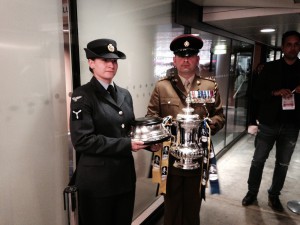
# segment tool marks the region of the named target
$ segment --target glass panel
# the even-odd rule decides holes
[[[220,36],[201,31],[192,28],[192,33],[199,35],[200,38],[202,38],[204,45],[200,52],[200,75],[203,77],[210,77],[217,80],[223,106],[224,114],[226,115],[227,96],[228,88],[229,69],[230,61],[230,47],[231,43],[230,39]],[[225,134],[226,130],[224,125],[224,128],[211,138],[214,144],[216,154],[225,147]]]
[[[247,121],[247,110],[248,98],[247,93],[249,80],[249,76],[251,73],[251,66],[253,49],[253,45],[238,41],[234,40],[232,46],[230,65],[230,69],[229,90],[227,114],[227,122],[226,143],[228,144],[238,136],[245,130]]]
[[[269,53],[267,61],[274,61],[276,56],[275,54],[275,50],[270,50]]]
[[[282,58],[281,57],[281,51],[276,51],[275,56],[275,60]]]
[[[157,31],[155,35],[154,61],[154,76],[156,80],[166,76],[166,71],[171,68],[173,67],[173,59],[174,55],[172,51],[170,51],[169,46],[171,42],[175,37],[184,33],[184,27],[172,28],[168,25],[158,25],[157,27]]]

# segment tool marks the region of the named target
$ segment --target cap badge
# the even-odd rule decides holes
[[[110,52],[114,52],[115,51],[115,47],[111,44],[110,43],[107,47]]]
[[[184,44],[185,47],[187,47],[191,44],[187,41],[185,41]]]

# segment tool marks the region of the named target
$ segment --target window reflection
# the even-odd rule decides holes
[[[247,94],[249,77],[251,73],[253,46],[244,42],[232,40],[221,36],[212,34],[194,29],[192,29],[192,34],[197,34],[204,40],[204,45],[200,52],[200,71],[201,76],[215,78],[218,84],[223,104],[224,113],[226,116],[227,121],[225,127],[214,136],[212,137],[216,153],[222,150],[222,149],[245,131],[247,124],[247,110],[248,98]]]
[[[248,89],[249,79],[252,72],[251,67],[252,62],[253,46],[249,44],[242,42],[233,40],[232,47],[230,65],[230,72],[229,83],[228,87],[229,89],[227,113],[227,122],[226,139],[226,143],[230,142],[244,131],[247,125],[247,117],[248,95]]]

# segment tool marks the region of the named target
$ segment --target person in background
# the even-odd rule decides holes
[[[190,91],[211,91],[214,93],[215,103],[207,103],[207,109],[209,113],[210,120],[209,124],[212,134],[217,133],[224,125],[225,118],[223,112],[222,106],[217,84],[215,80],[200,77],[198,64],[200,59],[198,54],[203,45],[203,41],[198,37],[188,34],[177,36],[170,44],[170,50],[174,52],[173,63],[175,67],[167,71],[166,77],[157,82],[152,94],[149,102],[146,116],[163,117],[171,116],[176,119],[177,114],[182,113],[182,109],[187,106],[186,99]],[[164,156],[161,165],[162,171],[155,171],[156,167],[153,170],[153,176],[156,177],[156,172],[162,173],[161,178],[167,177],[166,182],[162,182],[163,179],[157,181],[160,185],[160,193],[165,194],[164,198],[165,204],[164,225],[200,225],[200,219],[199,215],[202,198],[205,198],[205,184],[201,187],[202,179],[208,178],[208,172],[201,169],[187,170],[180,169],[173,166],[175,159],[170,153],[165,162]],[[194,113],[199,115],[202,119],[207,116],[207,112],[203,106],[203,103],[193,103],[191,106],[195,109]],[[167,187],[162,187],[165,183]]]
[[[275,143],[276,143],[276,159],[272,182],[268,192],[268,204],[272,209],[280,212],[284,210],[279,197],[284,184],[289,165],[298,137],[300,125],[300,61],[297,56],[300,50],[300,34],[296,31],[288,31],[282,35],[282,46],[283,58],[270,62],[266,63],[261,73],[258,77],[254,93],[254,98],[259,102],[258,121],[258,132],[255,139],[255,150],[250,169],[248,180],[248,192],[241,202],[244,207],[252,204],[257,200],[257,196],[261,182],[265,163]]]
[[[255,86],[257,80],[264,66],[264,63],[259,63],[253,72],[251,79],[251,85],[248,86],[248,93],[247,95],[249,99],[249,116],[248,133],[256,135],[258,128],[257,119],[258,105],[259,103],[254,99],[253,94],[253,90]]]
[[[92,79],[86,84],[74,90],[71,100],[70,128],[72,144],[80,156],[76,171],[77,171],[75,184],[78,186],[79,210],[79,215],[80,225],[97,225],[101,224],[110,225],[131,225],[134,206],[136,177],[133,157],[132,153],[148,147],[142,141],[133,141],[129,136],[131,129],[131,123],[135,119],[132,98],[129,91],[117,85],[113,81],[118,69],[118,59],[126,59],[125,54],[117,49],[117,44],[114,40],[108,39],[98,39],[88,43],[86,48],[84,49],[88,60],[89,69],[93,75]]]

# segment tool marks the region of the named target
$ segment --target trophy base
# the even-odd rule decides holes
[[[191,162],[190,160],[186,160],[182,159],[179,161],[175,161],[173,165],[176,169],[177,168],[185,170],[192,170],[200,168],[200,164],[197,162]]]

